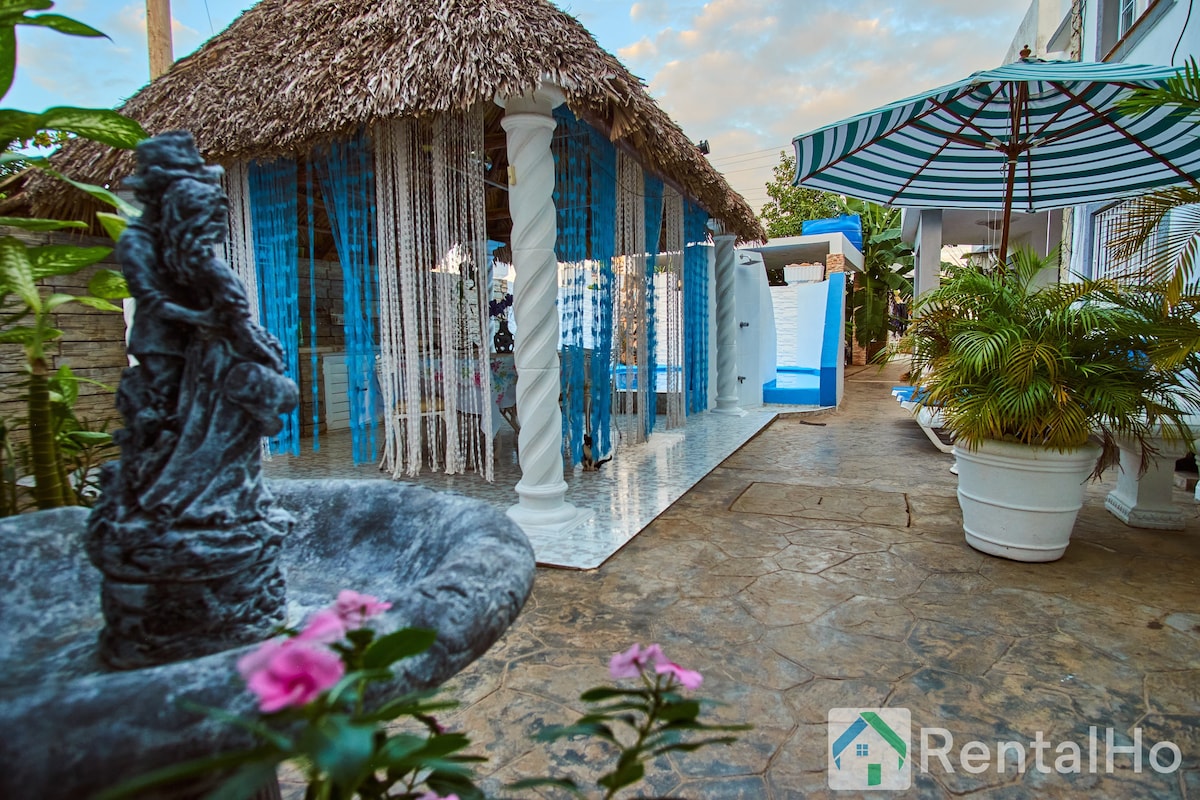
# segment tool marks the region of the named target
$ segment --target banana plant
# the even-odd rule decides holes
[[[857,214],[863,223],[863,273],[855,277],[855,284],[850,307],[852,314],[855,339],[859,345],[867,348],[887,342],[889,329],[889,299],[894,291],[899,291],[902,297],[910,298],[912,290],[911,273],[913,265],[912,248],[901,241],[900,210],[870,202],[851,198],[841,198],[842,214]]]
[[[128,296],[120,274],[101,269],[90,281],[87,294],[75,295],[53,292],[38,284],[45,279],[71,275],[98,263],[112,252],[110,247],[57,245],[31,246],[12,235],[0,237],[0,344],[19,344],[26,356],[28,414],[35,502],[41,510],[74,503],[77,497],[65,477],[53,406],[56,393],[52,388],[55,377],[47,347],[63,335],[54,324],[54,312],[71,302],[98,309],[119,312],[111,300]],[[72,180],[52,169],[45,158],[17,152],[15,148],[47,131],[69,134],[117,147],[131,148],[147,136],[139,123],[112,110],[56,106],[39,113],[0,108],[0,142],[8,142],[0,156],[0,165],[22,162],[51,174],[131,217],[138,211],[104,188]],[[51,0],[0,0],[0,98],[12,87],[17,63],[17,26],[42,26],[73,36],[103,37],[99,30],[60,14],[44,13],[53,7]],[[89,228],[85,222],[0,216],[0,225],[32,232],[46,232]],[[100,217],[101,223],[114,238],[124,226],[121,217],[106,213]]]

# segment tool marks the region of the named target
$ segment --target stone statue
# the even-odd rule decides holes
[[[188,132],[174,131],[149,139],[138,146],[138,173],[127,181],[144,207],[142,217],[130,223],[116,250],[136,306],[127,349],[138,361],[124,371],[116,403],[127,427],[116,435],[122,459],[105,467],[102,498],[88,521],[88,555],[105,576],[101,600],[107,624],[100,641],[101,656],[113,667],[132,668],[203,655],[263,639],[285,620],[284,579],[276,559],[294,520],[276,505],[262,481],[260,440],[281,430],[281,416],[298,404],[297,386],[286,376],[279,341],[254,322],[243,285],[213,250],[226,236],[227,200],[220,184],[221,168],[204,165]]]

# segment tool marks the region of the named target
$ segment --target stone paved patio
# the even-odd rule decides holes
[[[1026,565],[981,555],[964,544],[949,457],[937,452],[888,393],[900,370],[891,366],[882,374],[871,368],[850,376],[844,409],[818,416],[785,415],[730,457],[599,569],[588,572],[540,569],[532,599],[503,640],[450,685],[466,705],[443,722],[474,737],[478,752],[490,758],[488,788],[522,777],[551,773],[586,780],[605,752],[588,743],[562,743],[551,750],[528,742],[527,735],[581,713],[580,691],[607,680],[607,658],[632,642],[661,642],[669,658],[705,673],[704,695],[725,701],[716,718],[756,725],[736,745],[660,759],[651,771],[648,793],[694,798],[847,798],[826,788],[826,713],[833,706],[910,708],[915,738],[920,726],[945,728],[954,736],[950,775],[934,757],[928,774],[920,773],[921,743],[913,741],[913,788],[902,797],[1200,798],[1200,524],[1190,494],[1175,493],[1188,512],[1188,530],[1174,533],[1128,529],[1102,508],[1113,478],[1092,486],[1065,558],[1052,564]],[[1030,743],[1039,730],[1051,744],[1044,763],[1053,765],[1060,741],[1079,744],[1084,775],[1040,774],[1031,759],[1022,775],[1007,767],[968,775],[957,754],[965,741]],[[1104,774],[1106,728],[1124,745],[1141,728],[1143,770],[1135,775],[1131,756],[1117,755],[1114,774]],[[1183,767],[1162,776],[1148,767],[1148,748],[1162,739],[1177,744]],[[1098,774],[1087,774],[1089,726],[1099,728]]]

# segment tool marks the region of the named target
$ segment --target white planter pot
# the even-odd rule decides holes
[[[1064,554],[1079,510],[1082,506],[1086,481],[1100,454],[1100,448],[1091,444],[1067,453],[1019,444],[987,440],[975,451],[956,444],[954,451],[959,472],[958,495],[967,542],[974,548],[989,554],[1025,562],[1044,562],[1056,560]]]

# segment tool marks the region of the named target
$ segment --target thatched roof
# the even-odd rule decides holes
[[[527,93],[547,77],[564,88],[569,107],[705,208],[743,241],[765,238],[753,211],[650,97],[643,83],[601,47],[580,23],[545,0],[262,0],[210,41],[132,97],[121,109],[152,133],[177,128],[191,129],[205,158],[219,162],[302,154],[314,146],[385,118],[428,114]],[[69,144],[57,159],[58,169],[79,179],[112,184],[133,171],[132,154],[81,141]],[[87,200],[70,189],[35,185],[35,210],[60,213]]]

